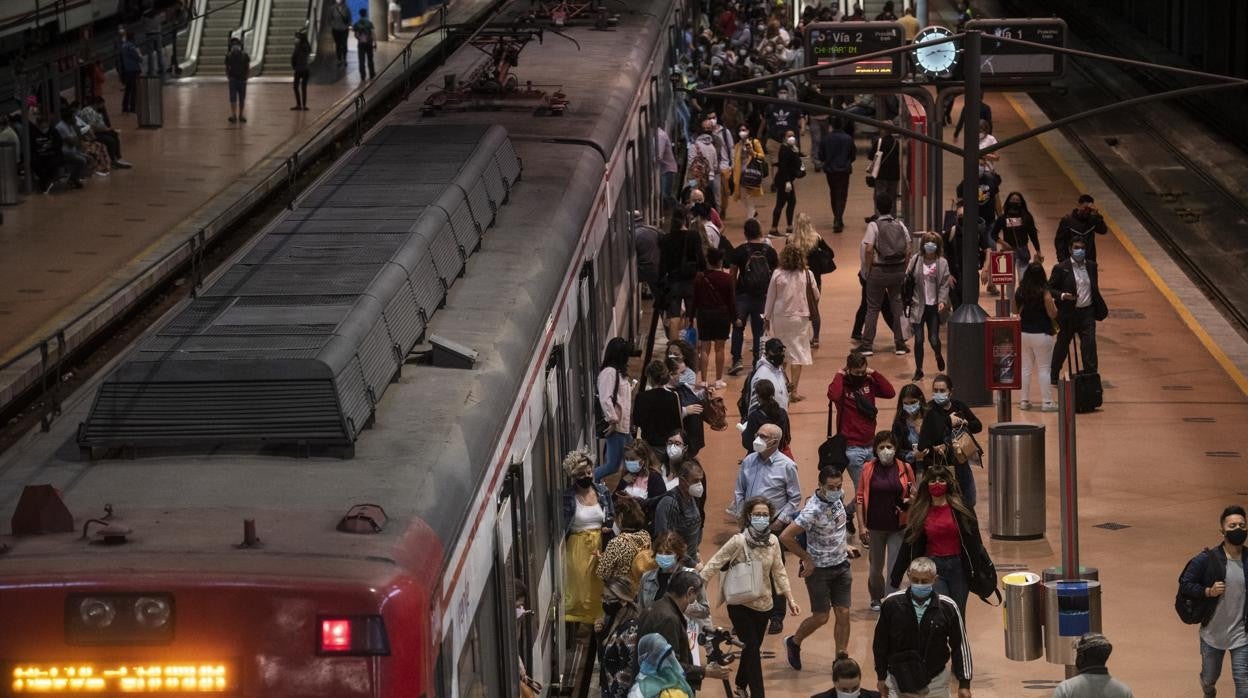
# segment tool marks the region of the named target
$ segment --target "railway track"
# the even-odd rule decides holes
[[[1192,145],[1181,142],[1174,129],[1157,125],[1163,105],[1147,105],[1138,110],[1097,117],[1063,129],[1064,133],[1151,234],[1244,338],[1248,339],[1248,275],[1244,271],[1248,258],[1248,205],[1243,192],[1236,191],[1188,152]],[[1158,85],[1138,69],[1101,62],[1091,66],[1085,59],[1067,60],[1074,69],[1067,74],[1065,93],[1049,92],[1036,93],[1031,96],[1052,120],[1111,102],[1155,91]],[[1071,31],[1070,44],[1074,48],[1105,51],[1104,41],[1092,48],[1078,38],[1096,30],[1076,13],[1062,13]],[[1006,2],[1002,5],[1015,16],[1044,16],[1045,9],[1032,2]],[[1187,126],[1203,127],[1203,123],[1189,115]]]

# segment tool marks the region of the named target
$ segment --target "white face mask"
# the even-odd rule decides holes
[[[748,131],[739,131],[739,138],[744,141],[748,138]]]
[[[878,451],[880,461],[884,464],[890,464],[893,462],[895,454],[895,448],[881,447]]]
[[[836,688],[836,698],[858,698],[861,694],[861,689],[856,689],[852,691],[844,691]]]
[[[795,137],[789,136],[791,137],[786,138],[786,143],[790,146],[796,146],[797,141]]]
[[[704,494],[704,484],[700,482],[689,486],[688,491],[690,496],[694,498],[701,498]]]
[[[766,450],[768,446],[767,441],[760,436],[756,436],[752,443],[753,452],[760,454]]]
[[[666,451],[669,459],[678,459],[684,454],[684,447],[677,444],[668,444]]]

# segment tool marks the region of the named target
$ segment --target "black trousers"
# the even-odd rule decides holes
[[[1050,377],[1053,384],[1057,384],[1057,378],[1068,356],[1070,344],[1077,333],[1079,337],[1082,365],[1083,370],[1097,371],[1097,352],[1095,332],[1096,324],[1093,306],[1084,308],[1076,308],[1074,317],[1060,322],[1052,357]]]
[[[137,95],[137,81],[140,73],[136,71],[126,71],[121,74],[123,85],[122,112],[134,112]]]
[[[349,30],[345,29],[341,30],[332,30],[333,40],[334,38],[336,58],[339,64],[345,64],[348,52],[348,40]]]
[[[851,334],[851,338],[860,338],[861,336],[867,310],[866,286],[865,281],[861,275],[856,275],[861,287],[860,304],[856,312],[854,324]],[[895,327],[894,318],[890,304],[886,302],[881,305],[881,312],[888,327]]]
[[[307,107],[307,91],[310,73],[308,70],[294,72],[293,89],[296,101],[296,106]]]
[[[371,78],[375,78],[376,72],[374,62],[375,44],[360,44],[357,51],[358,55],[359,69],[361,79]],[[366,65],[367,67],[367,76],[366,73]]]
[[[734,683],[738,687],[748,688],[751,698],[764,698],[765,690],[761,665],[761,646],[769,624],[770,612],[758,611],[743,605],[727,605],[734,632],[745,647],[742,650]]]
[[[109,131],[95,133],[95,137],[100,143],[104,144],[112,161],[116,161],[122,158],[120,142],[118,135],[115,132]]]
[[[772,216],[772,229],[777,228],[780,218],[782,210],[785,211],[787,226],[791,228],[793,224],[796,202],[796,197],[795,188],[785,191],[785,184],[781,182],[776,182],[776,201]]]
[[[831,208],[834,215],[834,221],[836,225],[843,225],[843,220],[847,199],[851,172],[826,172],[825,176],[829,188]]]

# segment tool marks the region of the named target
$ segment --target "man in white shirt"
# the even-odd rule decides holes
[[[779,339],[774,337],[767,340],[764,346],[764,356],[759,359],[746,387],[750,390],[747,414],[758,406],[758,399],[752,388],[755,382],[760,379],[770,380],[775,388],[775,399],[781,408],[787,411],[790,399],[787,383],[787,379],[783,369],[785,358],[785,344]]]

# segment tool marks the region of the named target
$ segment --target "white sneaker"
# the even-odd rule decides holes
[[[96,170],[95,175],[101,177],[108,177],[110,173],[101,171],[97,171]]]
[[[1053,402],[1047,402],[1042,404],[1041,411],[1044,412],[1057,412],[1059,409],[1057,404]]]
[[[1021,400],[1019,404],[1020,409],[1026,411],[1032,409],[1032,403],[1027,400]]]

